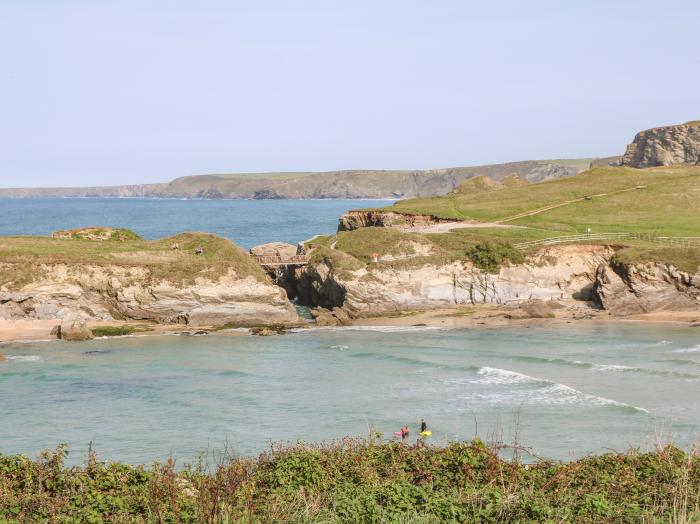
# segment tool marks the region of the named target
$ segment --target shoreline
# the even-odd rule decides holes
[[[679,327],[700,327],[700,313],[695,311],[651,313],[626,317],[615,317],[598,310],[588,310],[577,307],[555,310],[554,317],[517,317],[517,310],[502,306],[490,305],[479,305],[426,310],[404,311],[377,316],[354,319],[347,326],[328,326],[332,328],[374,327],[401,328],[487,329],[511,327],[554,326],[576,323],[636,323],[656,325],[671,325]],[[179,334],[192,335],[199,331],[222,336],[253,336],[248,328],[220,330],[212,326],[193,327],[181,324],[158,324],[140,321],[98,321],[92,320],[87,322],[88,328],[134,326],[148,329],[127,335],[97,337],[93,340],[133,337],[147,337]],[[61,323],[60,319],[50,320],[23,319],[15,320],[0,319],[0,348],[6,344],[59,341],[51,331]],[[309,329],[323,329],[311,324],[307,327],[290,328],[297,332]]]

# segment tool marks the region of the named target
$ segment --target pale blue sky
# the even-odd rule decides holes
[[[700,118],[700,3],[695,1],[410,1],[148,1],[0,0],[0,186],[95,185],[166,181],[179,176],[215,172],[368,168],[430,168],[534,159],[620,154],[638,129]]]

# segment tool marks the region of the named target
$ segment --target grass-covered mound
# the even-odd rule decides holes
[[[490,448],[479,441],[455,443],[442,447],[410,447],[399,444],[375,444],[370,441],[348,440],[330,446],[298,446],[274,450],[256,458],[230,458],[208,468],[201,464],[177,469],[174,461],[145,468],[116,463],[103,463],[90,456],[83,467],[64,467],[65,447],[34,460],[21,456],[0,456],[0,520],[4,522],[339,522],[356,523],[393,522],[576,522],[580,523],[621,522],[696,522],[699,517],[700,463],[697,456],[672,447],[653,452],[610,453],[565,463],[544,460],[529,464],[500,458],[498,449]]]
[[[116,229],[109,227],[89,227],[70,230],[58,230],[52,233],[52,238],[63,239],[91,240],[96,241],[116,241],[120,242],[137,240],[141,240],[140,236],[131,230],[122,228]]]
[[[140,238],[118,241],[96,241],[83,238],[55,238],[35,236],[13,237],[0,237],[0,263],[13,264],[0,271],[0,285],[6,284],[14,288],[42,276],[37,266],[43,264],[86,264],[102,266],[147,267],[153,278],[179,284],[191,283],[198,277],[215,279],[233,269],[239,277],[253,276],[262,282],[266,280],[265,272],[247,253],[227,239],[210,233],[186,232],[165,239],[149,241]],[[204,251],[197,255],[198,247]]]

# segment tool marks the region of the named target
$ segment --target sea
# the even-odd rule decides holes
[[[129,228],[148,240],[164,238],[185,231],[202,231],[214,233],[230,239],[245,249],[271,241],[281,241],[295,244],[319,234],[328,234],[336,232],[340,215],[351,209],[390,206],[394,200],[329,199],[319,200],[196,200],[117,198],[38,198],[16,199],[0,198],[0,236],[13,235],[50,235],[54,230],[94,226],[104,226]]]
[[[65,441],[70,447],[69,463],[81,463],[91,446],[104,459],[144,464],[174,456],[181,465],[203,455],[214,457],[223,452],[252,456],[276,446],[300,441],[317,443],[371,435],[389,441],[402,426],[408,424],[415,441],[423,417],[432,431],[431,444],[478,437],[487,442],[516,443],[527,450],[520,455],[565,459],[601,452],[651,448],[671,442],[689,448],[698,442],[700,429],[700,328],[637,322],[578,322],[564,324],[541,323],[525,326],[453,329],[422,326],[311,328],[273,337],[217,335],[132,336],[83,342],[38,341],[0,345],[5,361],[0,364],[0,454],[22,453],[31,456]],[[335,229],[338,215],[350,208],[384,205],[377,201],[181,201],[114,199],[0,200],[0,234],[48,234],[54,229],[103,224],[128,227],[151,239],[186,230],[212,231],[232,238],[244,247],[271,240],[294,242]]]

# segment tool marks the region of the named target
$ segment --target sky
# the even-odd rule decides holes
[[[419,169],[483,164],[532,159],[620,155],[638,130],[700,118],[700,1],[452,1],[396,0],[309,1],[47,0],[0,0],[0,187],[73,186],[160,182],[183,176],[207,173],[355,169]]]

